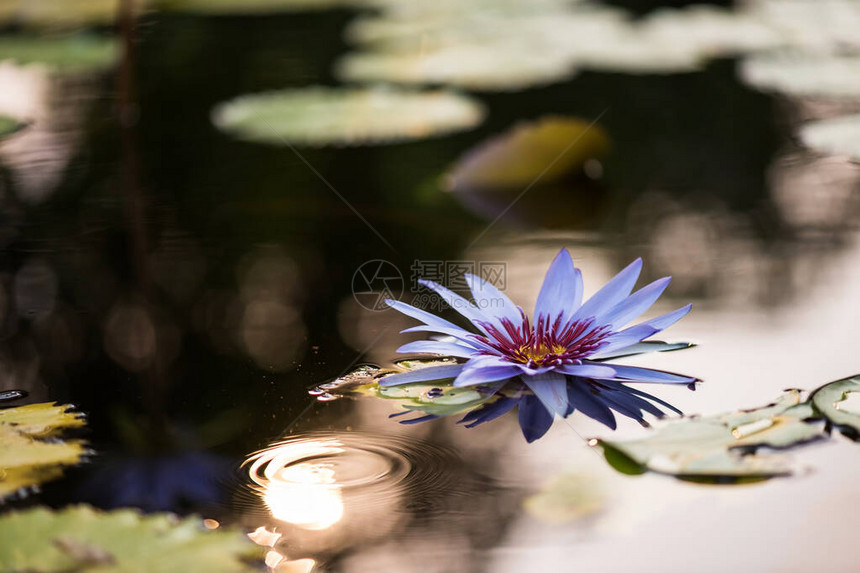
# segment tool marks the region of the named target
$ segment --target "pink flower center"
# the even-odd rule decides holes
[[[594,318],[562,324],[560,315],[551,324],[548,317],[540,316],[536,325],[532,327],[528,317],[524,315],[522,323],[518,326],[508,319],[500,319],[503,330],[492,324],[482,323],[481,326],[487,331],[488,336],[475,335],[475,338],[490,348],[479,351],[484,355],[496,355],[514,363],[525,364],[530,367],[559,366],[566,364],[578,364],[585,358],[597,351],[607,337],[612,333],[608,325],[593,328]]]

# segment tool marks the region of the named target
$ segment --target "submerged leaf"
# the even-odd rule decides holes
[[[553,524],[566,523],[596,513],[602,509],[604,500],[603,496],[597,486],[593,476],[571,473],[566,473],[556,477],[544,486],[539,492],[525,500],[524,505],[528,512],[543,521]]]
[[[181,520],[170,514],[143,515],[133,510],[102,512],[87,506],[75,506],[56,511],[40,507],[23,511],[7,513],[0,518],[0,571],[30,571],[40,573],[68,571],[96,571],[104,573],[125,573],[151,571],[163,573],[236,573],[257,571],[244,560],[258,555],[259,549],[237,530],[225,528],[208,531],[199,518],[189,517]]]
[[[62,472],[60,466],[77,464],[86,451],[82,440],[60,440],[56,437],[65,429],[82,427],[85,423],[81,413],[69,411],[69,406],[58,406],[53,403],[42,403],[0,410],[0,499],[21,490],[61,476]]]
[[[0,37],[0,61],[11,61],[19,65],[36,64],[46,66],[50,71],[73,73],[93,71],[109,67],[115,62],[119,53],[118,44],[115,39],[92,36],[75,36],[45,37],[16,35]]]
[[[0,115],[0,138],[7,136],[17,131],[21,127],[21,123],[15,119],[7,116]]]
[[[817,412],[824,416],[832,425],[839,429],[842,434],[856,441],[860,441],[860,411],[855,402],[851,402],[852,398],[860,398],[860,375],[833,382],[818,389],[813,392],[810,399]]]
[[[675,476],[681,478],[718,480],[723,479],[766,478],[792,474],[791,466],[781,456],[755,453],[762,448],[780,449],[825,438],[826,434],[820,426],[804,422],[815,414],[809,404],[800,402],[800,391],[792,390],[782,395],[775,403],[761,408],[708,417],[690,417],[660,425],[651,437],[631,441],[595,440],[591,444],[602,447],[609,463],[625,473],[635,473],[636,468]]]
[[[602,159],[609,150],[610,142],[609,137],[602,127],[584,119],[556,116],[549,116],[532,122],[522,123],[502,134],[487,140],[461,157],[447,176],[447,186],[452,191],[514,188],[518,190],[533,184],[548,185],[559,181],[582,167],[588,159]]]
[[[242,96],[218,106],[213,110],[213,121],[218,128],[240,139],[279,145],[358,145],[418,139],[471,128],[483,121],[484,108],[475,100],[466,96],[443,90],[419,92],[388,89],[339,89],[318,87],[269,92]]]
[[[816,151],[830,155],[846,156],[854,160],[860,160],[860,115],[852,115],[807,123],[800,130],[800,137],[804,144]]]

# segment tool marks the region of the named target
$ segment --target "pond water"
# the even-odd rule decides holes
[[[198,514],[216,524],[240,526],[268,551],[265,564],[274,571],[805,571],[855,571],[858,556],[860,449],[842,436],[787,452],[794,475],[741,485],[695,484],[655,473],[624,475],[611,467],[589,438],[640,438],[649,431],[624,418],[615,432],[577,413],[556,423],[542,439],[526,444],[514,414],[468,430],[451,417],[414,425],[398,424],[398,404],[369,397],[320,400],[308,390],[367,364],[390,366],[400,345],[423,336],[399,333],[415,323],[392,310],[375,309],[380,280],[366,293],[361,280],[381,269],[403,301],[419,300],[413,280],[443,269],[494,266],[508,296],[530,311],[552,258],[564,246],[582,270],[588,296],[636,257],[644,258],[643,283],[670,274],[674,280],[649,317],[693,302],[693,311],[660,338],[696,343],[694,348],[627,359],[632,364],[690,374],[703,380],[695,392],[671,386],[648,389],[687,413],[709,415],[769,404],[786,388],[812,389],[860,371],[852,349],[860,337],[860,239],[857,224],[860,165],[848,153],[826,154],[804,146],[798,127],[807,121],[856,113],[860,90],[836,98],[754,87],[743,75],[744,57],[721,53],[692,70],[628,72],[592,66],[574,75],[508,91],[464,86],[486,115],[481,124],[419,139],[368,145],[271,145],[231,136],[213,125],[212,108],[237,96],[286,88],[342,85],[336,62],[352,47],[343,34],[357,16],[354,9],[247,16],[152,11],[139,19],[133,56],[108,69],[48,76],[37,67],[0,61],[0,114],[34,120],[0,142],[0,391],[24,390],[29,396],[8,405],[56,401],[86,412],[90,459],[29,496],[8,500],[4,509],[76,504]],[[452,166],[487,139],[547,116],[570,116],[605,133],[607,148],[552,185],[521,185],[508,192],[449,191]]]

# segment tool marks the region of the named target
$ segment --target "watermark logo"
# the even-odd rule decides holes
[[[354,298],[359,305],[368,310],[375,311],[385,310],[387,306],[384,301],[388,299],[398,300],[402,298],[404,290],[404,279],[398,268],[391,262],[380,259],[376,259],[364,263],[356,269],[352,279],[352,290]]]
[[[374,311],[386,309],[385,299],[403,300],[419,309],[441,311],[446,305],[441,298],[422,286],[421,281],[434,282],[448,289],[458,291],[468,290],[466,274],[472,274],[492,284],[500,291],[506,289],[506,264],[500,261],[436,260],[415,260],[410,266],[410,289],[411,296],[404,300],[405,281],[398,268],[392,263],[382,260],[372,260],[364,263],[358,268],[353,276],[352,286],[355,299],[363,308]],[[500,299],[483,297],[475,302],[480,308],[501,307],[505,302]]]

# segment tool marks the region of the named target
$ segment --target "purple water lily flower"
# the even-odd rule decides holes
[[[465,359],[462,363],[429,367],[386,376],[379,381],[383,387],[453,378],[453,387],[474,386],[480,391],[494,394],[494,398],[461,419],[470,427],[497,418],[516,407],[524,437],[530,442],[542,437],[551,426],[555,413],[567,418],[575,409],[615,430],[616,423],[613,411],[645,424],[644,412],[660,417],[666,415],[655,403],[678,413],[676,408],[649,394],[630,387],[628,383],[684,384],[693,389],[696,378],[641,367],[606,364],[606,360],[653,351],[670,350],[678,346],[644,340],[670,326],[689,312],[691,305],[629,327],[622,328],[648,310],[669,284],[670,278],[662,278],[630,294],[643,266],[640,258],[624,269],[588,300],[582,304],[583,284],[580,270],[575,267],[568,250],[563,249],[552,262],[537,299],[533,320],[493,285],[473,275],[465,275],[475,302],[470,301],[431,281],[418,281],[435,292],[474,326],[475,333],[430,313],[398,301],[388,300],[387,305],[423,323],[402,332],[425,331],[444,335],[446,339],[411,342],[399,348],[397,352],[437,354]],[[412,422],[436,418],[427,415]]]

